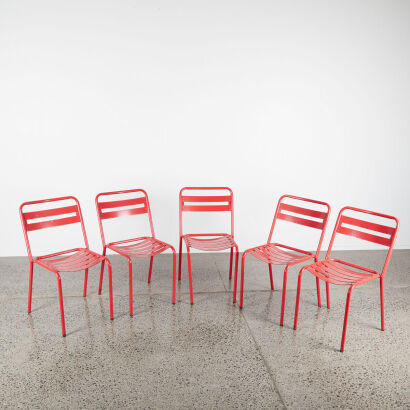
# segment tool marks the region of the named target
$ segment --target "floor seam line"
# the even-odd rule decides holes
[[[221,281],[225,290],[225,293],[230,291],[226,288],[226,287],[224,282],[220,271],[217,265],[217,262],[215,258],[214,260],[215,266],[218,273]]]
[[[271,368],[268,363],[262,352],[261,348],[257,342],[255,337],[250,327],[242,310],[243,309],[239,309],[242,316],[253,340],[258,352],[261,356],[265,367],[267,370],[272,382],[275,392],[277,393],[280,400],[285,409],[287,409],[287,406],[286,406],[283,398],[276,384]]]

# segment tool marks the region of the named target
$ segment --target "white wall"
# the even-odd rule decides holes
[[[410,248],[409,134],[410,72],[410,1],[379,1],[260,1],[180,1],[135,0],[25,1],[0,0],[0,87],[1,255],[25,255],[25,250],[17,209],[22,201],[69,194],[77,195],[82,204],[92,249],[100,250],[101,246],[93,201],[95,194],[107,190],[143,187],[150,193],[157,236],[177,246],[178,238],[178,189],[187,185],[229,185],[235,191],[237,239],[242,250],[266,240],[276,200],[283,193],[298,194],[328,201],[333,209],[332,227],[337,209],[348,204],[393,214],[402,220],[397,246]],[[351,246],[342,240],[340,248]]]

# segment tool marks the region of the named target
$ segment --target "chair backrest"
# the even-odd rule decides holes
[[[79,201],[74,196],[68,196],[64,197],[54,198],[25,202],[20,206],[19,211],[27,250],[30,260],[32,260],[31,250],[28,232],[48,228],[67,225],[76,223],[80,223],[82,231],[85,246],[88,250],[89,247],[80,206]],[[49,208],[31,211],[25,211],[26,207],[33,205],[45,203],[46,204],[67,201],[69,200],[75,201],[72,205],[55,208]],[[32,221],[40,219],[42,221]]]
[[[399,223],[398,219],[392,216],[372,211],[371,211],[348,206],[341,209],[338,216],[326,256],[326,258],[329,258],[335,239],[337,233],[350,236],[363,240],[387,247],[388,249],[382,272],[383,277],[387,268],[391,255],[399,227]],[[380,222],[383,220],[393,220],[395,224],[394,227],[369,221],[362,219],[364,215],[370,215],[376,217]],[[354,217],[345,215],[346,211],[353,211],[355,215],[363,215],[360,217]]]
[[[231,235],[234,236],[234,217],[233,194],[232,190],[227,187],[185,187],[180,190],[179,199],[179,216],[180,236],[183,236],[183,212],[230,212],[231,216],[230,224],[231,226]],[[185,191],[205,191],[208,195],[186,195]],[[222,194],[218,194],[222,191],[226,191]],[[213,196],[209,194],[213,192]],[[218,195],[215,194],[217,191]]]
[[[330,212],[330,206],[328,203],[311,199],[289,195],[282,195],[279,199],[272,224],[268,239],[268,243],[270,243],[272,238],[277,220],[282,220],[296,224],[305,226],[320,230],[321,232],[316,251],[316,258],[318,258]],[[316,205],[316,208],[320,208],[321,210],[310,209],[305,207],[308,203],[312,206]],[[286,203],[287,199],[291,200],[298,205]]]
[[[95,201],[98,219],[102,241],[104,246],[106,245],[103,225],[102,220],[109,219],[130,215],[136,215],[147,214],[149,221],[152,238],[155,237],[151,213],[149,203],[148,196],[145,190],[141,189],[132,189],[130,190],[117,191],[100,193],[96,196]],[[102,198],[108,196],[122,195],[125,194],[135,194],[135,197],[131,198],[105,201],[102,201]]]

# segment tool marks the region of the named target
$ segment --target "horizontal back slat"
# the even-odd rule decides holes
[[[185,202],[226,202],[231,203],[231,196],[182,196],[182,201]]]
[[[323,222],[320,222],[298,217],[291,215],[280,213],[279,213],[277,217],[279,219],[310,227],[318,229],[323,229]]]
[[[280,207],[280,211],[285,210],[291,212],[296,213],[321,219],[323,220],[327,215],[327,214],[328,213],[315,210],[313,210],[297,206],[281,203]]]
[[[58,208],[42,210],[35,211],[23,213],[25,220],[27,220],[41,218],[52,216],[55,216],[68,214],[73,213],[77,213],[77,206],[75,205],[71,205],[73,206],[69,206]]]
[[[27,231],[32,231],[44,228],[54,227],[59,226],[71,224],[80,222],[80,219],[78,215],[75,216],[46,221],[33,223],[26,223],[26,227]]]
[[[132,215],[143,214],[148,212],[148,209],[145,205],[144,207],[136,208],[132,208],[124,210],[115,211],[107,212],[101,212],[101,219],[108,219],[115,218],[121,216]]]
[[[344,227],[339,225],[337,232],[343,234],[361,239],[389,247],[391,244],[391,238],[379,237],[381,236],[371,234],[364,232]]]
[[[386,234],[391,235],[395,232],[395,228],[383,225],[354,218],[343,215],[340,220],[340,224],[346,223],[347,224],[357,226],[366,229]]]
[[[146,198],[144,197],[139,197],[141,198],[136,198],[120,200],[115,201],[103,202],[99,202],[98,205],[100,209],[107,209],[121,207],[143,204],[146,206]]]
[[[183,205],[182,207],[182,211],[191,212],[207,212],[226,211],[231,211],[231,205]]]

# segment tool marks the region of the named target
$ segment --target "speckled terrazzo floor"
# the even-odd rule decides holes
[[[231,303],[231,287],[227,273],[229,257],[225,254],[193,254],[195,304],[190,306],[185,264],[182,283],[178,285],[176,306],[171,305],[171,288],[170,255],[155,257],[152,284],[146,284],[148,260],[138,260],[134,266],[134,317],[128,317],[128,289],[127,266],[121,258],[113,256],[115,320],[110,322],[107,281],[100,296],[96,295],[98,270],[90,269],[88,298],[81,297],[83,273],[62,273],[67,332],[67,338],[61,337],[55,277],[37,267],[34,274],[32,315],[26,314],[27,259],[20,257],[0,258],[0,408],[167,408],[288,408],[292,409],[313,408],[410,408],[410,250],[399,250],[394,253],[386,279],[386,332],[380,331],[378,282],[366,284],[353,292],[345,352],[338,352],[341,333],[346,293],[346,287],[331,288],[332,309],[317,308],[313,277],[304,275],[298,331],[292,330],[297,268],[289,273],[285,327],[279,327],[279,316],[282,274],[278,266],[274,271],[275,291],[270,291],[267,266],[251,257],[247,260],[244,310]],[[335,256],[378,267],[383,256],[380,251],[343,251]]]

